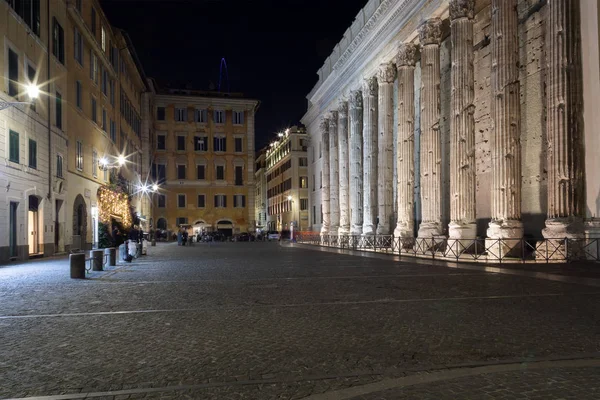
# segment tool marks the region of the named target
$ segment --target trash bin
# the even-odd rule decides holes
[[[70,277],[73,279],[85,279],[85,260],[86,258],[84,253],[78,253],[74,254],[70,254],[69,258],[70,262]]]
[[[91,252],[90,250],[90,255],[92,266],[92,270],[95,271],[103,271],[103,263],[104,251],[102,250],[92,250]]]
[[[107,256],[107,265],[111,266],[115,266],[116,264],[116,249],[114,248],[107,248],[103,250],[106,258]]]

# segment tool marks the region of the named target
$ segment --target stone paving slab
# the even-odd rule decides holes
[[[135,389],[130,398],[229,398],[250,399],[297,398],[375,382],[392,376],[464,363],[487,362],[600,353],[600,293],[591,287],[542,280],[307,251],[271,243],[225,243],[213,246],[185,248],[163,244],[149,250],[149,256],[83,281],[69,279],[60,261],[0,269],[0,399]],[[187,384],[194,388],[146,394],[139,389],[170,387]],[[215,387],[197,388],[204,383]]]

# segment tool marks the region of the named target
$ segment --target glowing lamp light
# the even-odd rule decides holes
[[[279,138],[280,137],[283,137],[285,135],[283,134],[285,133],[282,132],[278,133]]]
[[[102,157],[99,161],[99,162],[102,167],[106,167],[108,164],[108,160],[104,157]]]
[[[28,95],[31,99],[37,99],[39,96],[40,91],[38,87],[37,86],[33,84],[29,84],[26,88]]]
[[[289,134],[290,130],[289,128],[287,129],[286,129],[285,133],[288,134]]]
[[[158,192],[158,186],[157,184],[153,184],[152,186],[152,190],[156,192],[157,190]]]
[[[292,200],[292,196],[290,195],[288,195],[287,198],[288,201],[291,201]]]
[[[119,155],[118,158],[118,164],[121,166],[125,164],[125,157],[123,155]]]
[[[148,190],[148,186],[146,185],[142,185],[141,187],[141,191],[144,193],[146,193]]]

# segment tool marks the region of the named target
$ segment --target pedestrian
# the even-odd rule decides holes
[[[177,238],[178,246],[181,246],[182,244],[183,236],[182,231],[180,228],[177,234]]]
[[[184,230],[182,234],[183,238],[182,236],[182,245],[185,246],[187,242],[188,237],[188,233],[187,230],[184,229]]]

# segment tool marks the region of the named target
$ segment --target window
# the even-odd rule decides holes
[[[74,56],[75,60],[77,60],[80,65],[83,66],[83,42],[82,37],[80,33],[77,29],[78,28],[74,28]]]
[[[80,80],[76,81],[76,104],[79,109],[82,109],[82,84]]]
[[[77,141],[76,144],[76,168],[80,171],[84,170],[83,169],[83,146],[81,141]]]
[[[183,122],[187,121],[187,109],[185,108],[175,108],[175,120],[179,122]]]
[[[13,8],[16,12],[31,29],[35,35],[40,36],[40,1],[24,0],[8,0],[8,5]]]
[[[186,147],[185,145],[186,143],[186,136],[182,135],[178,135],[177,138],[177,150],[180,151],[185,151]]]
[[[234,203],[234,207],[238,208],[242,208],[246,206],[245,197],[245,195],[238,194],[233,196]]]
[[[305,211],[308,210],[308,200],[307,198],[304,198],[300,199],[300,209],[301,211]]]
[[[8,64],[9,70],[8,76],[9,80],[8,85],[8,94],[11,96],[16,97],[18,93],[18,83],[19,77],[18,62],[19,64],[18,56],[16,52],[9,48],[8,51],[8,59],[9,63]]]
[[[37,144],[35,140],[29,139],[29,161],[28,165],[30,168],[37,169]]]
[[[177,226],[183,225],[187,225],[188,223],[188,218],[186,217],[178,217],[177,219],[176,217],[176,222]]]
[[[82,0],[77,0],[76,2],[76,6],[77,10],[81,15],[82,9]]]
[[[218,151],[225,152],[226,150],[226,137],[222,136],[215,136],[214,139],[213,147],[213,151]]]
[[[244,123],[244,112],[242,111],[234,111],[233,114],[233,121],[234,125],[243,125]]]
[[[20,150],[19,145],[19,133],[14,131],[10,130],[9,135],[9,160],[13,162],[18,163],[20,162],[19,151]]]
[[[322,170],[320,173],[320,188],[324,187],[323,186],[323,179]]]
[[[91,115],[92,119],[96,124],[97,122],[97,108],[96,101],[95,97],[92,96],[91,101]]]
[[[102,128],[106,133],[107,129],[107,114],[106,109],[102,108]]]
[[[214,198],[214,206],[218,208],[225,208],[226,206],[226,196],[221,194],[222,195],[215,195]]]
[[[194,141],[194,150],[197,151],[208,151],[208,137],[206,136],[195,136]]]
[[[312,217],[313,215],[313,224],[316,224],[316,206],[313,206],[313,210],[312,215],[313,213]]]
[[[97,178],[98,162],[98,155],[96,150],[94,149],[93,148],[92,155],[92,173],[93,177]]]
[[[166,196],[162,194],[159,194],[158,197],[158,207],[161,208],[165,208],[166,206]]]
[[[202,123],[206,123],[207,121],[207,110],[205,109],[195,109],[194,116],[194,118],[195,122]]]
[[[313,173],[313,178],[312,183],[313,181],[312,190],[315,191],[316,187],[316,181],[315,176]]]
[[[101,30],[101,47],[103,51],[106,51],[106,34],[105,29],[102,25]]]
[[[63,178],[63,159],[62,155],[57,155],[56,158],[56,176],[59,178]]]
[[[165,119],[165,107],[157,107],[157,120],[164,121]]]
[[[103,94],[107,96],[108,94],[108,72],[102,65],[101,70],[102,79],[101,83],[102,89]]]
[[[158,134],[157,137],[157,150],[166,150],[166,135],[164,134]]]
[[[178,194],[178,207],[181,208],[185,208],[186,206],[186,195],[184,194]]]
[[[96,34],[96,12],[95,8],[92,7],[91,12],[91,30],[94,35]]]
[[[64,31],[61,25],[60,25],[55,17],[53,17],[53,35],[52,39],[53,43],[53,53],[54,55],[60,63],[64,64]]]
[[[308,188],[308,177],[302,176],[299,180],[299,187],[302,188]]]
[[[300,167],[304,167],[308,166],[308,161],[307,157],[300,157],[299,160],[299,165]]]
[[[243,139],[241,138],[235,138],[235,152],[243,152]]]
[[[243,184],[243,167],[241,166],[236,166],[235,169],[235,185],[240,186],[244,185]]]
[[[113,107],[115,104],[115,81],[111,79],[110,82],[110,103]]]
[[[197,179],[200,180],[204,180],[206,179],[205,174],[205,165],[197,165]]]
[[[225,121],[225,112],[222,110],[215,110],[214,113],[214,123],[219,124],[223,124]]]
[[[116,143],[116,134],[117,136],[116,122],[111,119],[110,120],[110,138],[113,143]]]
[[[184,165],[177,165],[177,179],[183,180],[186,179],[186,166]]]
[[[224,180],[225,178],[225,168],[223,165],[220,165],[216,166],[216,179],[219,180]]]
[[[320,223],[323,223],[323,207],[321,203],[320,212]]]
[[[60,93],[56,91],[55,106],[55,123],[57,128],[62,129],[62,113],[63,115],[62,108],[62,97]]]
[[[93,82],[97,84],[98,82],[98,59],[93,50],[90,50],[90,78]]]
[[[206,206],[205,199],[205,195],[203,194],[199,194],[197,200],[197,207],[200,208],[205,208]]]

